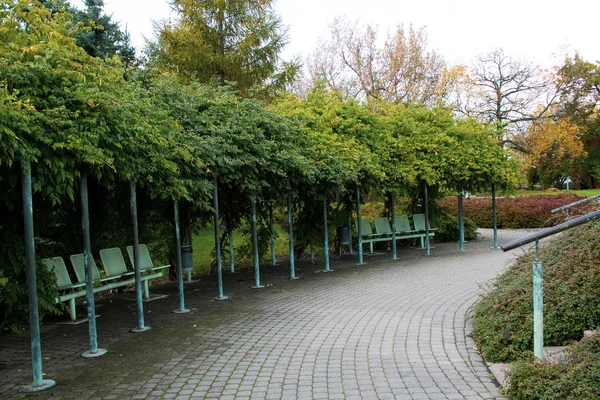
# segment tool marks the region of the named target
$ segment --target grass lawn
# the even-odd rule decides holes
[[[212,254],[214,247],[214,227],[208,226],[193,236],[193,249],[194,271],[208,272],[213,259]],[[279,225],[275,223],[274,227],[276,235],[275,244],[275,251],[278,256],[283,254],[288,255],[289,249],[287,232]],[[240,245],[244,242],[245,238],[242,231],[234,231],[234,248]],[[247,258],[241,258],[236,253],[235,258],[236,267],[240,264],[251,264],[252,260]],[[225,270],[230,268],[229,260],[229,252],[227,248],[222,259],[228,261],[224,261],[222,266]],[[269,244],[269,250],[265,256],[265,260],[270,260],[270,242]]]

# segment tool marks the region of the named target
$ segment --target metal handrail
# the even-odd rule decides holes
[[[533,291],[533,348],[535,357],[540,361],[544,361],[544,343],[543,306],[543,282],[542,275],[543,267],[540,258],[540,253],[539,240],[591,221],[600,217],[600,210],[540,231],[520,239],[514,240],[505,244],[501,247],[503,251],[508,251],[530,243],[535,242],[535,260],[533,263],[532,275]]]
[[[574,219],[540,231],[525,237],[508,242],[501,246],[503,251],[508,251],[527,244],[534,242],[538,240],[561,232],[574,227],[588,222],[600,217],[600,210],[599,210]]]
[[[600,194],[598,194],[593,196],[577,201],[551,210],[551,213],[554,213],[560,211],[564,209],[568,209],[574,206],[590,201],[594,199],[600,198]]]

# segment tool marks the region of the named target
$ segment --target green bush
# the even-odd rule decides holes
[[[553,214],[550,210],[582,199],[582,197],[572,194],[559,194],[557,195],[543,195],[502,198],[497,198],[497,222],[498,228],[510,229],[539,228],[552,226],[564,220],[564,213]],[[493,228],[492,207],[492,198],[469,198],[464,200],[464,214],[480,228]],[[439,204],[449,213],[453,215],[458,215],[456,197],[448,197]],[[590,206],[579,206],[570,210],[570,215],[579,215],[588,211]]]
[[[547,346],[565,345],[581,338],[584,330],[597,328],[600,324],[600,255],[600,221],[595,221],[566,232],[541,246],[540,257],[544,267],[544,341]],[[509,362],[528,357],[533,349],[532,264],[535,254],[531,251],[522,256],[504,273],[498,277],[475,307],[474,318],[475,323],[474,335],[485,358],[492,362]]]
[[[26,270],[25,247],[17,238],[10,239],[5,236],[5,250],[0,256],[1,265],[0,272],[0,332],[23,332],[27,326],[29,313],[28,306],[28,292]],[[37,289],[40,320],[47,314],[57,314],[61,310],[52,303],[57,294],[56,283],[56,277],[38,260],[36,267]]]
[[[595,336],[574,345],[570,348],[565,359],[556,365],[526,360],[515,363],[508,375],[510,384],[506,391],[506,395],[513,400],[529,400],[534,399],[545,400],[566,399],[591,400],[600,398],[600,336]]]
[[[459,241],[459,220],[457,216],[446,214],[440,214],[431,222],[431,226],[437,229],[433,238],[435,241],[442,242],[454,242]],[[469,241],[477,239],[477,228],[474,222],[467,218],[464,218],[464,239]]]

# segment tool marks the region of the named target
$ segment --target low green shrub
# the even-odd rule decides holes
[[[431,222],[431,226],[437,229],[433,238],[435,241],[442,242],[454,242],[459,241],[459,220],[457,216],[446,214],[440,214]],[[464,218],[464,239],[469,241],[477,239],[477,228],[474,222],[467,218]]]
[[[600,398],[600,336],[594,336],[570,347],[566,358],[556,365],[545,363],[538,363],[532,360],[526,360],[515,363],[507,376],[510,384],[505,393],[511,400],[551,400],[568,399],[591,400]]]
[[[11,332],[16,333],[23,332],[27,327],[29,311],[28,306],[28,293],[25,251],[24,245],[17,238],[7,239],[5,244],[9,249],[3,253],[0,259],[2,266],[0,274],[0,332]],[[40,319],[42,320],[46,314],[58,314],[62,308],[60,305],[55,305],[53,301],[57,294],[55,275],[48,270],[38,258],[36,265],[36,274],[38,302]]]
[[[497,198],[497,228],[512,229],[535,228],[549,227],[564,221],[564,213],[552,214],[551,210],[570,203],[583,199],[583,198],[574,194],[559,194],[555,195],[543,195],[502,198]],[[475,223],[480,228],[493,228],[492,205],[492,198],[472,198],[464,199],[464,215]],[[449,213],[453,215],[458,215],[456,197],[449,197],[441,201],[440,205]],[[590,205],[576,206],[570,210],[570,215],[578,215],[588,212]]]
[[[600,255],[600,221],[595,221],[566,232],[542,245],[540,251],[540,257],[544,267],[543,276],[544,288],[544,341],[547,346],[565,345],[581,338],[584,330],[597,328],[600,324]],[[474,335],[485,358],[492,362],[510,362],[527,357],[531,354],[533,346],[532,265],[534,253],[531,251],[518,258],[516,262],[493,282],[476,306],[474,312]]]

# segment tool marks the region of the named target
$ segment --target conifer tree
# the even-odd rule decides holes
[[[171,5],[180,17],[175,24],[164,22],[157,27],[158,42],[150,48],[151,60],[157,63],[159,67],[175,71],[183,76],[193,76],[204,83],[217,78],[220,83],[235,82],[241,95],[249,95],[254,89],[275,90],[284,86],[292,81],[299,68],[298,62],[281,62],[280,55],[288,40],[286,32],[279,17],[273,10],[273,0],[171,0]]]
[[[130,63],[135,52],[131,45],[128,32],[122,32],[118,24],[112,20],[112,16],[104,13],[103,6],[104,8],[103,0],[84,0],[85,10],[74,10],[74,23],[81,22],[86,26],[90,27],[90,31],[81,32],[76,35],[78,45],[86,50],[89,55],[105,59],[118,54],[125,63]]]

